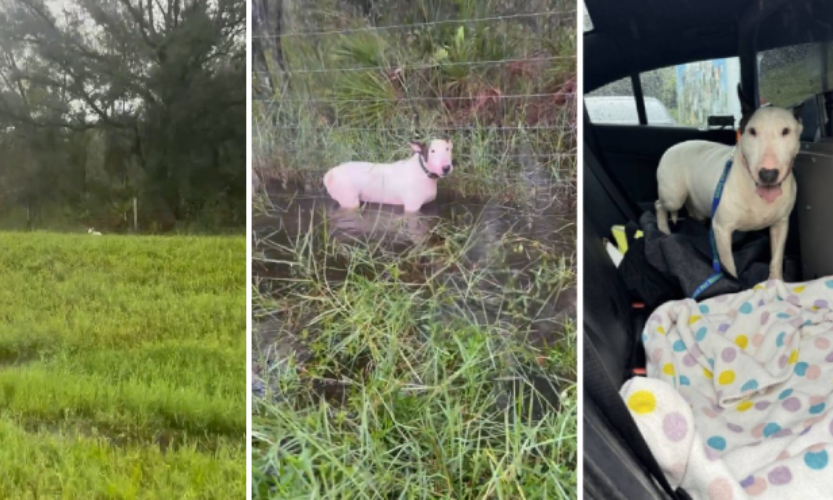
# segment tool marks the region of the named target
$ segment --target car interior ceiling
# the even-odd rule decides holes
[[[603,238],[610,238],[611,226],[636,220],[643,211],[650,210],[657,195],[655,173],[661,155],[674,144],[696,138],[731,144],[735,142],[734,130],[702,130],[680,127],[592,124],[584,110],[584,245],[583,256],[585,364],[590,350],[601,366],[599,377],[585,387],[585,485],[593,484],[585,491],[589,498],[683,498],[663,492],[657,485],[657,478],[635,450],[634,439],[616,426],[615,417],[600,406],[599,385],[609,384],[618,389],[645,360],[639,336],[650,311],[633,307],[625,286],[603,245]],[[804,43],[833,39],[833,29],[817,20],[833,18],[833,3],[822,0],[782,0],[767,3],[706,0],[699,2],[664,2],[585,0],[594,28],[584,35],[584,93],[588,93],[608,83],[643,72],[688,62],[739,56],[741,60],[741,80],[745,93],[757,96],[757,51]],[[800,215],[805,226],[820,227],[829,223],[824,214],[833,213],[833,202],[826,193],[833,181],[833,91],[807,97],[802,108],[802,151],[795,163],[800,195],[792,217],[787,253],[801,259],[806,280],[829,270],[829,249],[833,247],[833,237],[821,231],[799,231],[798,208],[801,204],[822,208]]]

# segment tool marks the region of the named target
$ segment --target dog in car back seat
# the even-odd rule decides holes
[[[657,174],[659,198],[656,204],[658,228],[669,235],[668,214],[676,224],[679,209],[685,206],[690,216],[698,220],[711,219],[713,199],[728,160],[733,158],[712,224],[715,244],[720,261],[727,272],[737,279],[737,272],[732,253],[732,235],[734,231],[751,231],[769,228],[772,252],[769,279],[783,279],[783,260],[788,231],[789,217],[796,201],[796,184],[792,171],[794,160],[799,150],[802,127],[800,120],[801,106],[791,112],[783,108],[766,107],[755,110],[738,85],[738,94],[742,110],[737,147],[701,140],[687,141],[672,147],[661,158]]]

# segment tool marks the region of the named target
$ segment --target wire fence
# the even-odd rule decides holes
[[[455,142],[455,171],[466,172],[458,177],[486,190],[502,189],[508,177],[528,178],[530,169],[543,170],[557,182],[575,177],[576,144],[575,9],[566,9],[378,26],[351,26],[338,29],[318,25],[306,30],[282,25],[280,32],[253,32],[254,156],[255,168],[271,177],[307,178],[345,161],[392,161],[407,153],[408,141],[447,137]]]

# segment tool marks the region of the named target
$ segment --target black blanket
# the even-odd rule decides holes
[[[709,228],[706,224],[687,218],[673,227],[671,236],[658,231],[655,214],[646,211],[639,220],[644,235],[641,241],[631,238],[637,227],[632,223],[628,228],[629,248],[619,268],[620,273],[634,300],[643,301],[650,310],[667,301],[690,297],[699,286],[713,274],[712,261],[709,237]],[[736,233],[733,242],[733,253],[739,279],[733,278],[727,273],[698,297],[699,300],[729,293],[734,293],[751,288],[755,285],[768,279],[769,273],[770,247],[768,230],[752,233]],[[793,262],[786,260],[784,272],[785,281],[796,281],[798,269]]]

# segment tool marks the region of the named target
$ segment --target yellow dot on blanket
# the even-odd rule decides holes
[[[745,412],[753,407],[753,403],[750,401],[744,401],[737,405],[737,410],[741,412]]]
[[[806,288],[807,287],[802,285],[793,289],[794,292],[797,293],[802,293]]]
[[[739,336],[735,338],[735,344],[739,347],[744,350],[747,348],[748,344],[749,341],[747,336],[745,335],[739,335]]]
[[[707,369],[705,368],[703,368],[703,373],[706,378],[713,378],[713,373]]]
[[[698,315],[693,315],[695,316],[691,316],[689,320],[689,325],[691,325],[695,323],[702,318]]]
[[[728,385],[732,383],[735,379],[735,373],[731,370],[726,370],[721,372],[719,376],[718,380],[721,385]]]
[[[657,332],[664,335],[665,334],[665,330],[662,326],[658,326],[660,327],[657,327]]]
[[[799,357],[799,353],[798,350],[793,350],[790,354],[788,359],[788,363],[790,364],[794,364],[798,361]]]
[[[656,406],[656,399],[652,392],[642,390],[634,393],[628,398],[627,405],[633,412],[640,414],[648,414],[653,412]]]
[[[663,367],[663,373],[670,376],[674,376],[675,372],[674,365],[671,363],[666,363]]]
[[[765,285],[761,284],[759,284],[754,286],[754,290],[765,290]]]

